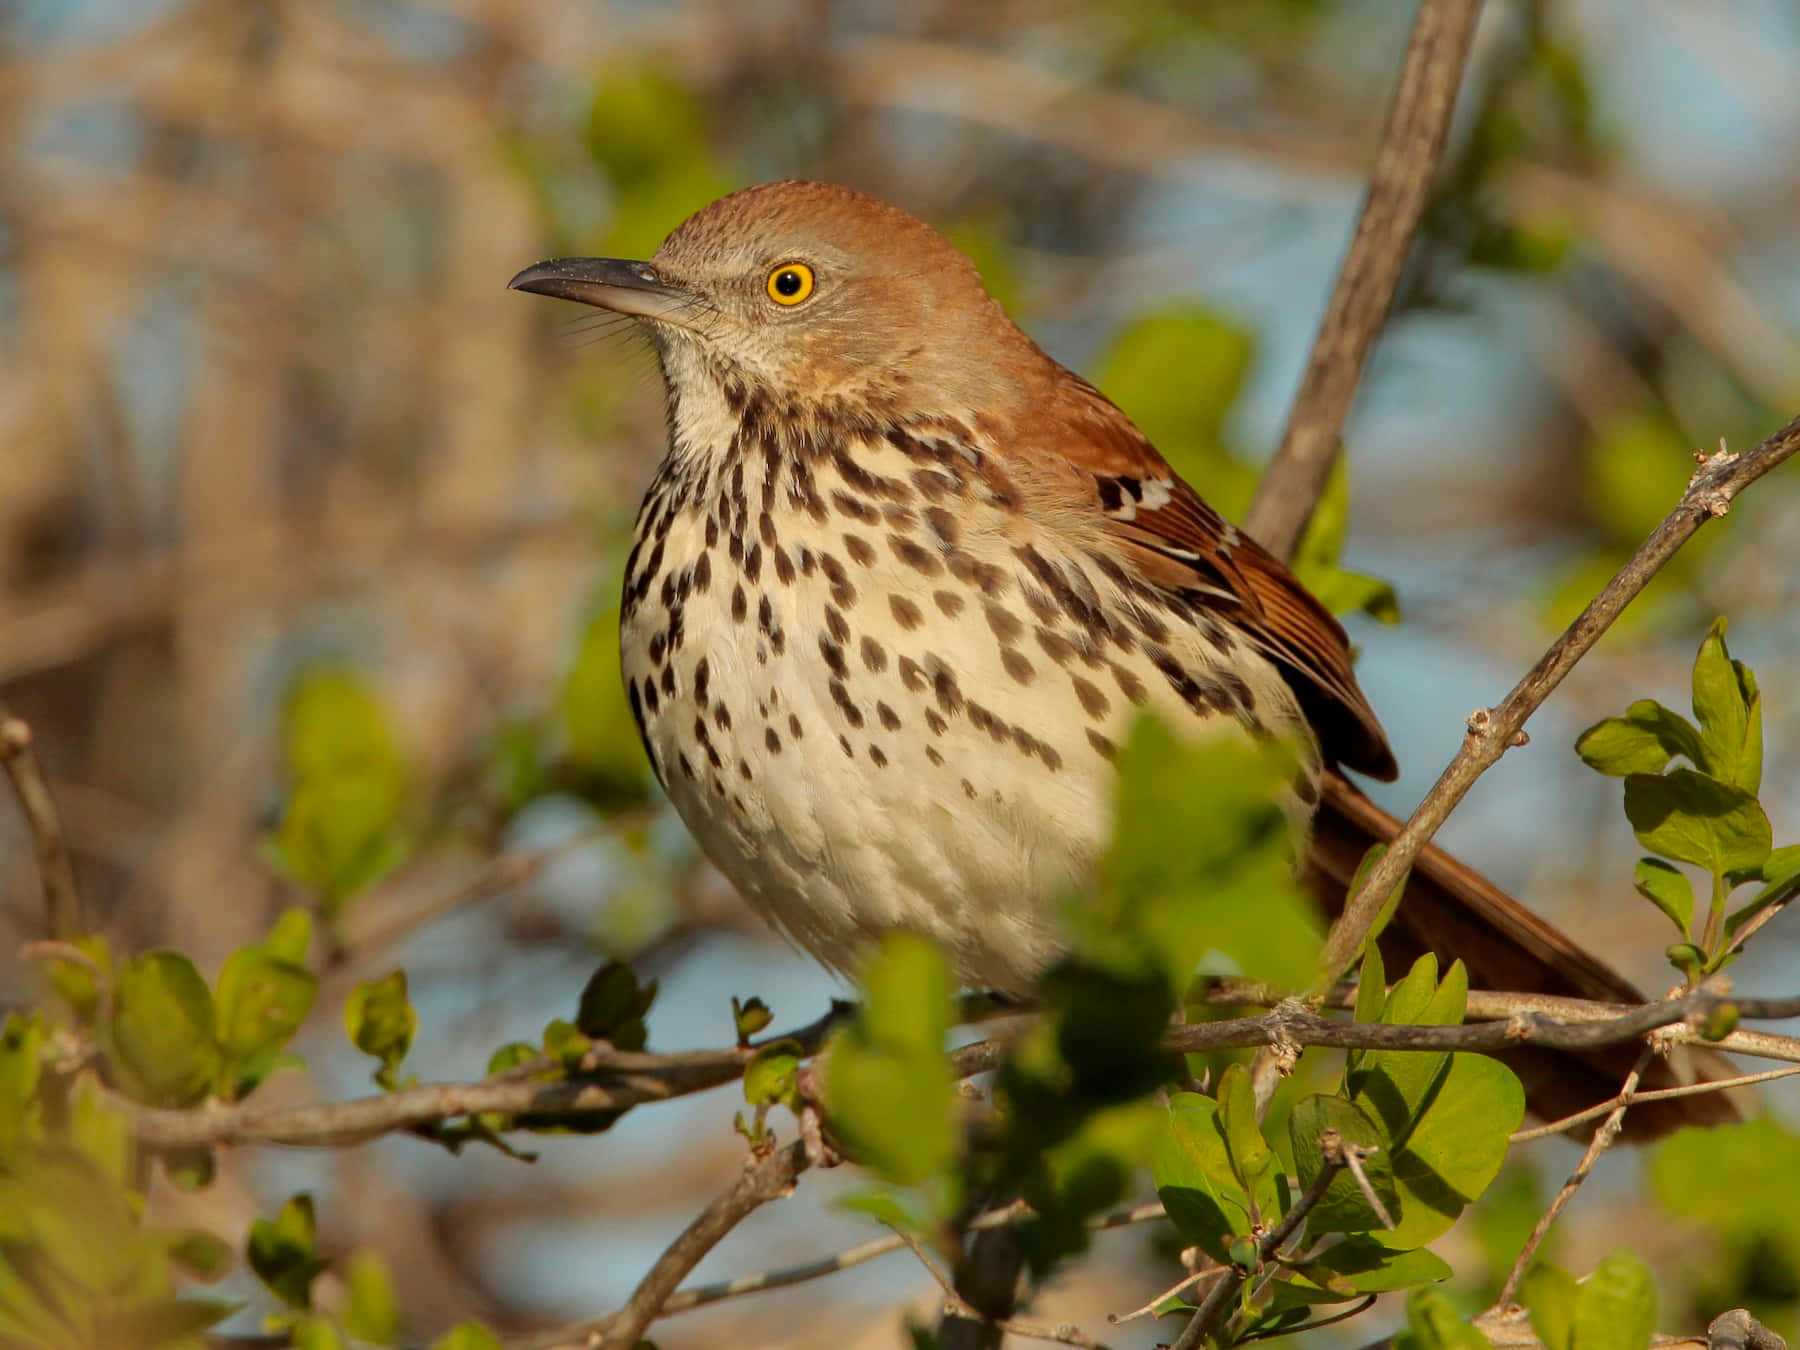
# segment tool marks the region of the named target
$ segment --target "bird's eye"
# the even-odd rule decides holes
[[[767,293],[772,300],[783,306],[794,306],[806,300],[813,292],[815,280],[813,270],[802,262],[787,262],[776,267],[769,273],[766,284]]]

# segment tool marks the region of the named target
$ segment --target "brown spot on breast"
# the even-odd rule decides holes
[[[832,503],[842,513],[865,524],[877,524],[880,519],[880,513],[869,504],[845,492],[839,490],[832,493]]]
[[[991,630],[1001,643],[1010,645],[1016,641],[1023,631],[1023,623],[1008,609],[989,601],[984,603],[984,613]]]
[[[852,561],[863,567],[870,566],[875,560],[876,552],[873,546],[866,540],[858,535],[847,533],[843,536],[844,546]]]
[[[796,570],[794,563],[785,549],[778,545],[774,549],[773,556],[776,575],[779,582],[783,585],[791,585],[795,578]]]
[[[864,724],[864,716],[861,710],[849,697],[845,686],[841,679],[833,679],[828,686],[831,696],[851,726],[860,729]]]
[[[1021,684],[1030,684],[1035,676],[1035,671],[1030,661],[1014,648],[1004,646],[1001,650],[1001,659],[1003,667],[1009,676]]]
[[[842,647],[825,634],[820,634],[818,640],[819,650],[829,669],[840,680],[848,677],[848,670]]]
[[[953,592],[945,590],[938,590],[933,593],[933,600],[938,609],[948,618],[956,618],[965,606],[965,601],[963,597]]]
[[[925,753],[928,760],[932,765],[940,767],[944,764],[944,759],[941,753],[933,746],[927,745],[925,749]]]
[[[961,531],[958,523],[952,512],[941,506],[932,506],[925,513],[926,520],[942,545],[948,547],[956,545],[959,541]]]
[[[901,719],[891,706],[884,702],[877,702],[877,717],[884,729],[891,731],[898,731],[902,725]]]
[[[1068,639],[1048,628],[1037,627],[1034,632],[1038,644],[1047,656],[1058,665],[1066,666],[1076,656],[1076,648]]]
[[[879,673],[886,669],[887,661],[887,653],[880,643],[871,637],[864,636],[860,644],[860,653],[865,666],[871,673]]]
[[[738,767],[740,775],[745,781],[751,781],[753,777],[752,771],[747,760],[741,758],[738,762]]]
[[[771,726],[765,729],[765,745],[770,754],[780,754],[782,745],[779,735]]]
[[[1091,718],[1103,718],[1110,709],[1110,702],[1099,688],[1083,677],[1076,675],[1071,677],[1074,689],[1083,708]]]
[[[734,621],[742,623],[748,613],[747,597],[742,585],[738,584],[734,588],[731,604],[731,614]]]
[[[868,747],[869,757],[877,767],[885,767],[888,762],[887,757],[880,747],[872,743]]]
[[[695,593],[705,593],[709,587],[711,578],[710,552],[702,551],[694,564],[692,575],[692,585]]]
[[[1141,680],[1132,671],[1117,663],[1109,663],[1111,672],[1123,695],[1133,704],[1142,705],[1147,701],[1147,691]]]
[[[1116,747],[1113,741],[1093,728],[1088,728],[1086,734],[1090,745],[1104,758],[1110,761],[1116,757]]]
[[[891,533],[887,536],[890,547],[898,560],[927,576],[934,576],[942,572],[942,565],[936,555],[913,539],[899,533]]]
[[[836,642],[842,643],[848,640],[850,630],[846,621],[840,612],[833,606],[827,604],[824,615],[827,631]]]
[[[906,688],[913,692],[920,692],[927,687],[928,682],[921,666],[911,658],[903,655],[899,658],[898,671]]]
[[[972,783],[966,778],[961,779],[961,786],[966,796],[970,800],[975,800],[978,794]]]
[[[889,600],[891,611],[896,622],[906,631],[916,631],[923,623],[923,615],[919,606],[911,600],[898,595],[890,595]]]
[[[716,725],[722,730],[729,730],[732,724],[732,719],[729,709],[722,700],[715,708],[714,720]]]
[[[795,740],[803,739],[803,726],[796,715],[790,714],[788,718],[788,725],[790,733]]]
[[[942,735],[947,730],[948,722],[936,709],[928,708],[924,711],[926,723],[933,734]]]

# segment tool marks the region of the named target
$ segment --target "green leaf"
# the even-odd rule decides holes
[[[360,1050],[380,1060],[381,1064],[375,1075],[378,1084],[391,1090],[397,1085],[397,1069],[408,1052],[417,1029],[417,1015],[408,998],[406,972],[397,968],[386,976],[357,986],[347,1001],[345,1015],[349,1038]]]
[[[1353,1017],[1356,1022],[1371,1023],[1379,1021],[1388,996],[1385,968],[1378,946],[1371,944],[1364,951],[1359,976]],[[1350,1056],[1358,1056],[1358,1051],[1351,1050]]]
[[[1365,1051],[1346,1073],[1346,1094],[1379,1128],[1400,1202],[1395,1229],[1379,1234],[1379,1241],[1395,1250],[1419,1247],[1440,1235],[1492,1181],[1505,1157],[1510,1135],[1522,1119],[1525,1096],[1517,1078],[1499,1062],[1481,1055],[1410,1051]],[[1460,962],[1453,963],[1441,983],[1436,980],[1436,960],[1427,953],[1390,992],[1379,1020],[1390,1025],[1460,1025],[1467,998],[1467,973]]]
[[[46,962],[46,972],[51,986],[69,1005],[76,1021],[84,1025],[91,1024],[99,1013],[103,985],[111,983],[113,968],[109,944],[103,936],[92,935],[75,938],[70,944],[87,956],[93,965],[59,956]]]
[[[163,1245],[169,1257],[187,1277],[208,1282],[216,1281],[228,1273],[234,1262],[234,1254],[230,1245],[208,1232],[191,1231],[159,1232],[151,1236]]]
[[[278,938],[244,947],[228,958],[219,975],[217,1001],[218,1037],[222,1054],[221,1089],[237,1096],[247,1095],[261,1079],[249,1069],[271,1067],[274,1058],[267,1053],[285,1046],[304,1021],[316,994],[317,978],[286,955],[297,947],[303,958],[307,939],[300,927],[310,928],[310,922],[300,911],[288,911],[301,919],[299,925],[283,920],[287,927]]]
[[[1536,1264],[1528,1271],[1520,1287],[1521,1301],[1529,1311],[1531,1327],[1549,1350],[1574,1350],[1575,1322],[1579,1291],[1575,1278],[1560,1268],[1547,1264]]]
[[[1453,1273],[1450,1265],[1425,1248],[1398,1253],[1365,1236],[1352,1236],[1316,1256],[1296,1262],[1272,1286],[1270,1310],[1346,1301],[1374,1293],[1387,1292],[1448,1279]]]
[[[1654,1277],[1642,1260],[1628,1250],[1618,1249],[1609,1254],[1581,1284],[1575,1310],[1573,1350],[1646,1350],[1656,1329],[1657,1299]]]
[[[619,1050],[641,1051],[647,1043],[647,1028],[644,1018],[657,994],[657,982],[652,980],[640,986],[635,971],[627,964],[615,960],[606,962],[589,980],[581,993],[575,1020],[575,1027],[589,1038],[604,1040]]]
[[[1261,1131],[1256,1115],[1256,1104],[1247,1067],[1234,1063],[1225,1070],[1218,1088],[1219,1119],[1233,1173],[1246,1191],[1256,1196],[1260,1185],[1275,1164],[1275,1159]]]
[[[773,1014],[765,1003],[757,996],[742,1002],[734,995],[731,1000],[733,1020],[737,1041],[740,1046],[747,1045],[752,1038],[767,1028],[772,1022]]]
[[[804,1052],[800,1042],[790,1039],[783,1039],[759,1048],[746,1066],[743,1082],[744,1097],[751,1106],[766,1107],[784,1103],[797,1112],[801,1107],[798,1083],[801,1057]]]
[[[1725,643],[1726,619],[1716,619],[1702,644],[1694,666],[1692,684],[1693,710],[1702,730],[1704,758],[1699,765],[1719,779],[1754,795],[1760,788],[1762,768],[1762,736],[1760,699],[1753,674],[1746,666],[1731,659]]]
[[[905,1185],[922,1183],[947,1168],[956,1153],[958,1139],[954,1108],[955,1086],[943,1051],[951,1017],[949,968],[933,944],[914,934],[895,932],[886,936],[862,969],[865,999],[854,1022],[834,1038],[825,1062],[825,1102],[831,1130],[851,1155],[888,1180]]]
[[[1760,868],[1771,852],[1770,822],[1753,794],[1695,770],[1676,769],[1660,775],[1632,774],[1625,778],[1625,811],[1642,846],[1669,859],[1695,864],[1720,877],[1734,871]]]
[[[1344,1144],[1373,1150],[1361,1163],[1364,1175],[1391,1218],[1397,1221],[1403,1216],[1403,1202],[1394,1182],[1388,1142],[1373,1120],[1352,1102],[1336,1095],[1313,1094],[1296,1103],[1289,1117],[1289,1132],[1301,1189],[1309,1189],[1325,1165],[1320,1141],[1327,1130],[1336,1130]],[[1307,1218],[1310,1233],[1364,1232],[1385,1226],[1368,1202],[1347,1167],[1336,1174]]]
[[[1347,570],[1339,564],[1349,517],[1349,480],[1346,456],[1338,455],[1313,515],[1296,549],[1293,571],[1333,614],[1364,610],[1384,623],[1397,623],[1400,619],[1398,601],[1392,585],[1384,581]]]
[[[289,1307],[304,1310],[310,1307],[312,1281],[329,1264],[315,1256],[316,1225],[310,1194],[300,1193],[289,1199],[273,1220],[256,1220],[251,1225],[246,1256],[252,1270],[267,1288]]]
[[[615,607],[595,614],[584,629],[575,659],[563,683],[560,706],[570,761],[590,779],[605,804],[623,809],[644,798],[648,765],[625,694],[619,654],[619,614]]]
[[[1324,927],[1317,912],[1291,876],[1291,834],[1278,802],[1297,767],[1286,747],[1220,738],[1196,746],[1183,741],[1158,720],[1141,717],[1119,754],[1114,837],[1101,865],[1099,893],[1073,896],[1065,915],[1080,957],[1127,980],[1158,971],[1177,997],[1186,990],[1196,972],[1242,974],[1284,987],[1302,987],[1312,976]],[[1181,849],[1168,848],[1170,837],[1184,841]]]
[[[1760,877],[1766,883],[1746,904],[1731,913],[1724,924],[1727,937],[1734,937],[1742,926],[1769,906],[1788,902],[1800,888],[1800,845],[1791,845],[1772,851],[1760,869]]]
[[[94,1078],[85,1075],[77,1080],[66,1101],[66,1142],[122,1191],[133,1187],[136,1158],[135,1134],[128,1118],[109,1101]]]
[[[1213,310],[1184,304],[1142,317],[1122,329],[1096,363],[1094,379],[1151,439],[1185,479],[1207,483],[1207,498],[1229,518],[1240,518],[1254,490],[1256,472],[1224,449],[1224,422],[1239,396],[1255,354],[1253,336],[1239,324]],[[1181,378],[1169,378],[1171,371],[1182,371]]]
[[[379,1345],[393,1345],[398,1342],[402,1328],[400,1307],[386,1262],[376,1250],[361,1247],[350,1255],[345,1272],[350,1301],[344,1318],[346,1329],[357,1339]]]
[[[1657,858],[1640,858],[1635,869],[1635,890],[1654,904],[1674,923],[1684,939],[1691,939],[1695,900],[1692,887],[1687,877],[1669,864]]]
[[[1479,1330],[1459,1316],[1452,1300],[1440,1290],[1420,1288],[1412,1291],[1406,1299],[1407,1326],[1392,1339],[1393,1350],[1489,1350],[1490,1342]]]
[[[129,961],[121,971],[115,985],[110,1039],[115,1063],[133,1097],[158,1106],[189,1106],[204,1098],[216,1080],[221,1057],[215,1039],[215,1014],[210,990],[190,960],[176,951],[154,951]]]
[[[472,1322],[464,1322],[458,1324],[432,1345],[431,1350],[505,1350],[499,1338],[482,1325]]]
[[[1226,1244],[1231,1237],[1249,1234],[1249,1199],[1232,1166],[1216,1102],[1197,1093],[1176,1093],[1169,1102],[1166,1128],[1158,1137],[1152,1155],[1152,1174],[1168,1216],[1184,1239],[1219,1261],[1226,1260]]]
[[[29,1140],[36,1141],[42,1135],[42,1106],[39,1096],[47,1031],[41,1016],[10,1012],[0,1024],[0,1156],[12,1155]]]
[[[1585,730],[1576,740],[1577,753],[1589,766],[1605,774],[1622,777],[1630,774],[1661,773],[1675,756],[1684,756],[1696,766],[1704,766],[1706,754],[1701,734],[1685,717],[1653,700],[1645,699],[1632,703],[1625,716],[1604,719]]]
[[[400,819],[405,797],[406,771],[385,707],[353,672],[334,667],[318,667],[303,673],[290,689],[281,732],[292,787],[274,841],[274,852],[283,870],[296,881],[319,889],[329,912],[398,864],[408,847]]]

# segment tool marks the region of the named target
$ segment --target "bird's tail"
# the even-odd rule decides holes
[[[1401,903],[1378,943],[1389,972],[1403,971],[1428,950],[1445,962],[1460,958],[1468,969],[1471,988],[1547,994],[1635,1004],[1644,997],[1621,975],[1444,850],[1428,844],[1413,867]],[[1390,841],[1402,825],[1335,773],[1326,776],[1306,878],[1332,918],[1340,912],[1361,859],[1372,844]],[[1532,1113],[1545,1120],[1557,1120],[1616,1096],[1640,1051],[1636,1042],[1573,1053],[1525,1046],[1502,1057],[1523,1081]],[[1625,1136],[1638,1142],[1658,1137],[1686,1125],[1721,1125],[1741,1120],[1746,1099],[1738,1088],[1634,1105],[1625,1118]],[[1670,1058],[1656,1060],[1640,1081],[1641,1090],[1730,1077],[1736,1070],[1720,1053],[1697,1047],[1680,1047]]]

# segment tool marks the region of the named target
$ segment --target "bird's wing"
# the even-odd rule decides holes
[[[1242,633],[1284,672],[1318,733],[1323,750],[1333,761],[1386,781],[1398,770],[1380,723],[1355,680],[1346,633],[1331,614],[1277,558],[1222,517],[1182,479],[1124,413],[1086,382],[1070,375],[1057,383],[1059,398],[1041,410],[1045,435],[1031,439],[1066,460],[1076,487],[1087,492],[1109,535],[1124,544],[1139,576],[1159,588],[1188,593]]]

